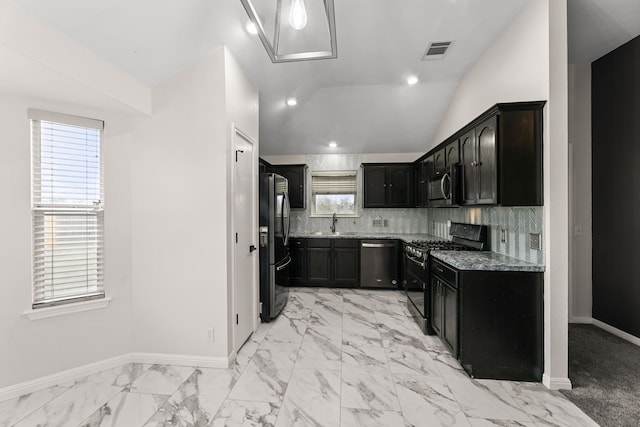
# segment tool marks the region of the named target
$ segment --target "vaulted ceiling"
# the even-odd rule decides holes
[[[338,58],[329,60],[272,64],[258,38],[245,32],[247,16],[239,0],[104,0],[100,1],[72,0],[12,0],[39,18],[148,86],[152,86],[201,58],[217,46],[226,44],[260,91],[260,136],[261,154],[424,152],[435,133],[459,81],[467,70],[529,0],[335,0]],[[639,33],[640,2],[629,0],[569,0],[570,56],[573,62],[588,62]],[[455,43],[443,61],[421,61],[429,42],[449,40]],[[408,74],[418,75],[419,83],[413,86],[406,85]],[[297,97],[298,105],[290,108],[284,103],[287,97]],[[329,141],[337,141],[338,149],[328,148]]]

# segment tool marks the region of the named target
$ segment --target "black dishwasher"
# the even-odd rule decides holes
[[[399,255],[399,250],[398,241],[389,239],[381,240],[361,240],[360,263],[360,286],[366,288],[378,288],[397,289],[399,281],[398,273]]]

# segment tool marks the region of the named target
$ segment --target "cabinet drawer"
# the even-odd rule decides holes
[[[334,247],[339,248],[358,248],[359,246],[359,239],[345,238],[347,239],[334,239]]]
[[[292,248],[301,248],[305,246],[305,240],[303,239],[290,239],[289,242],[289,246]]]
[[[431,261],[431,273],[438,276],[448,284],[457,287],[457,271],[443,263],[440,262],[432,258]]]
[[[331,246],[331,239],[324,239],[320,238],[316,239],[317,238],[312,238],[307,240],[307,247],[310,248],[330,248]]]

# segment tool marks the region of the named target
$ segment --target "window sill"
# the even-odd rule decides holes
[[[104,298],[87,301],[72,303],[61,305],[36,309],[30,309],[23,312],[23,314],[33,321],[76,313],[85,311],[102,309],[107,307],[111,300],[110,296]]]
[[[333,214],[310,214],[309,217],[312,218],[332,218]],[[357,214],[348,215],[346,214],[336,214],[336,218],[358,218],[361,216]]]

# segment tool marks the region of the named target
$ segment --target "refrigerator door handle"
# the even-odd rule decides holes
[[[288,246],[289,235],[290,229],[290,205],[288,197],[288,193],[286,191],[283,193],[282,210],[282,226],[284,245],[285,247]],[[285,217],[286,219],[286,227],[285,224]],[[285,208],[286,205],[286,210]]]
[[[292,260],[290,256],[288,256],[286,262],[283,264],[277,267],[276,266],[276,271],[280,271],[287,267],[291,262]]]

